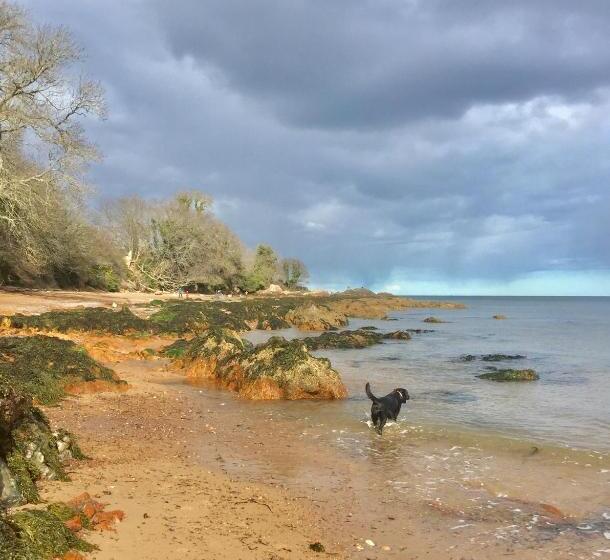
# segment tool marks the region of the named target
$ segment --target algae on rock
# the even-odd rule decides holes
[[[120,388],[126,386],[125,382],[119,379],[112,370],[103,366],[91,358],[85,349],[70,341],[42,335],[25,337],[0,337],[0,379],[9,382],[19,388],[23,393],[31,395],[39,404],[55,404],[75,385],[92,382],[105,383],[110,388]]]
[[[174,361],[186,370],[191,379],[204,378],[213,379],[224,387],[238,392],[242,397],[255,400],[270,399],[333,399],[344,398],[347,393],[338,373],[332,368],[328,360],[311,356],[302,340],[287,341],[280,337],[272,337],[265,343],[254,347],[247,341],[242,340],[236,332],[229,329],[209,329],[190,341],[181,343],[181,353]]]
[[[21,388],[15,386],[5,379],[0,380],[0,507],[38,501],[38,493],[35,482],[40,478],[55,479],[67,479],[63,464],[67,459],[83,457],[72,435],[63,430],[53,433],[44,414],[32,404],[32,397]]]
[[[25,315],[17,314],[3,319],[5,328],[16,329],[29,329],[41,331],[72,332],[98,332],[119,335],[146,333],[154,332],[154,325],[132,313],[127,306],[123,306],[120,310],[115,310],[102,307],[91,307],[79,309],[51,311],[37,315]]]
[[[487,372],[476,376],[479,378],[487,380],[502,382],[523,381],[534,381],[539,379],[538,374],[532,369],[502,369],[492,368]]]
[[[239,392],[243,396],[250,399],[341,399],[347,397],[347,391],[338,373],[332,368],[329,359],[311,356],[302,341],[296,340],[288,341],[281,337],[272,337],[264,344],[258,345],[240,359],[239,364],[244,376]]]
[[[333,310],[326,305],[311,303],[306,305],[301,305],[290,311],[286,315],[286,320],[291,325],[301,330],[312,331],[323,331],[337,328],[348,324],[348,320],[346,315]]]
[[[325,332],[315,337],[307,337],[302,340],[309,350],[330,349],[362,349],[373,345],[380,344],[385,340],[408,340],[412,338],[409,333],[405,331],[395,331],[388,333],[383,333],[365,327],[357,330],[348,330],[337,332]]]
[[[4,560],[52,560],[61,556],[72,550],[87,552],[94,550],[94,546],[77,537],[65,526],[63,521],[50,511],[38,510],[21,510],[10,516],[0,516],[0,557]]]

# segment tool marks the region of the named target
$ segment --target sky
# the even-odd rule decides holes
[[[100,198],[132,193],[158,198],[195,187],[213,195],[215,212],[250,246],[268,241],[284,256],[298,256],[309,266],[312,286],[334,289],[361,286],[400,293],[474,295],[610,295],[610,3],[606,0],[512,0],[508,2],[469,0],[21,0],[36,22],[67,25],[86,54],[81,71],[103,83],[108,104],[108,119],[85,124],[105,158],[90,169],[90,179]]]

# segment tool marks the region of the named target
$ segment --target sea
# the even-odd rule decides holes
[[[340,402],[271,403],[264,405],[270,414],[299,418],[315,418],[317,425],[336,428],[346,440],[369,429],[370,402],[364,392],[365,382],[370,382],[374,395],[383,396],[396,387],[405,387],[412,398],[403,408],[399,422],[385,429],[389,432],[407,429],[454,437],[498,438],[605,452],[610,451],[610,297],[472,297],[438,298],[422,296],[421,299],[461,302],[465,309],[416,308],[390,312],[388,320],[350,319],[349,330],[371,325],[383,332],[405,329],[423,329],[433,331],[413,335],[410,341],[389,341],[364,349],[322,350],[314,354],[328,358],[341,375],[349,393],[348,399]],[[477,378],[489,368],[533,368],[541,378],[532,382],[495,382]],[[246,336],[257,344],[273,334],[295,339],[304,335],[292,329],[270,332],[255,331]],[[495,362],[483,361],[481,357],[489,354],[519,355],[523,358]],[[443,321],[435,324],[422,322],[431,315]],[[504,315],[505,319],[494,319],[493,315]],[[475,357],[465,362],[465,355]]]

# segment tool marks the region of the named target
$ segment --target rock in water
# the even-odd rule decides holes
[[[245,398],[256,400],[285,399],[335,399],[346,398],[347,392],[339,375],[331,366],[329,360],[310,355],[303,341],[298,340],[288,341],[281,337],[273,337],[264,344],[254,347],[248,342],[242,340],[236,332],[228,329],[211,329],[185,343],[184,352],[174,361],[186,370],[191,379],[205,378],[214,380],[224,387],[235,391]]]
[[[286,321],[300,330],[311,331],[323,331],[337,328],[348,324],[347,317],[343,314],[332,310],[328,307],[324,305],[311,303],[312,304],[299,306],[287,313],[285,317]]]
[[[373,345],[380,344],[385,340],[410,340],[411,336],[408,332],[399,330],[383,334],[377,331],[366,328],[354,330],[347,330],[339,332],[327,332],[315,337],[308,337],[302,340],[309,350],[330,349],[362,349]]]
[[[438,323],[443,323],[447,321],[443,321],[443,320],[433,316],[431,316],[424,319],[423,322],[428,323],[433,323],[437,324]]]
[[[483,374],[477,375],[478,378],[483,379],[502,382],[517,381],[534,381],[539,379],[538,374],[532,369],[524,369],[520,370],[514,369],[494,369]]]
[[[311,356],[303,342],[298,340],[288,341],[280,337],[273,337],[266,343],[258,346],[240,358],[239,365],[243,375],[239,390],[240,395],[253,400],[270,399],[341,399],[347,397],[347,391],[339,375],[332,367],[328,359]]]

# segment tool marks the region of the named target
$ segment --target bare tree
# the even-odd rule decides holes
[[[34,27],[21,9],[5,1],[0,1],[0,239],[6,249],[0,252],[0,267],[7,267],[7,247],[17,254],[22,272],[32,275],[43,273],[56,255],[48,253],[41,241],[49,238],[49,226],[58,206],[76,213],[82,183],[82,173],[88,161],[97,156],[96,151],[84,136],[79,117],[91,114],[103,116],[104,106],[101,88],[97,83],[82,78],[72,78],[70,70],[81,54],[64,28]]]

